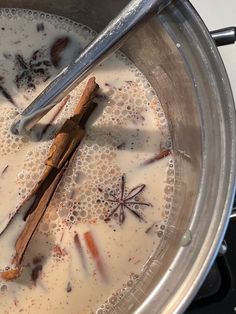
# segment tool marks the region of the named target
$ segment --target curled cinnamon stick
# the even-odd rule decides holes
[[[44,214],[57,187],[65,171],[68,166],[75,151],[85,134],[85,124],[90,115],[96,107],[96,104],[92,101],[99,87],[96,83],[94,77],[90,78],[80,99],[75,109],[73,117],[67,119],[60,130],[57,134],[50,148],[48,157],[45,162],[46,167],[41,178],[32,191],[22,203],[18,211],[25,206],[26,203],[32,200],[31,204],[24,216],[26,222],[22,231],[16,241],[14,257],[11,262],[10,270],[0,272],[0,277],[6,280],[11,280],[17,278],[21,272],[21,263],[28,244],[32,236]]]

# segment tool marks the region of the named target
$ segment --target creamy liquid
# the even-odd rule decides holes
[[[0,281],[0,290],[1,296],[0,313],[85,313],[110,311],[128,290],[138,279],[145,264],[158,246],[163,235],[171,206],[172,193],[174,182],[174,165],[171,155],[150,164],[143,165],[164,149],[172,148],[166,120],[157,96],[141,72],[122,54],[118,52],[97,68],[93,74],[100,87],[99,94],[96,100],[98,107],[87,123],[87,134],[82,142],[70,168],[66,171],[42,220],[28,247],[23,262],[24,267],[21,277],[12,282]],[[10,133],[10,127],[14,119],[40,92],[76,55],[93,38],[94,33],[85,26],[77,24],[67,19],[38,12],[5,9],[1,11],[0,22],[1,43],[0,48],[0,84],[11,97],[10,101],[1,88],[0,93],[0,138],[1,142],[0,161],[0,232],[4,231],[0,238],[0,269],[4,269],[9,265],[14,252],[14,243],[24,223],[22,210],[13,219],[11,224],[4,230],[9,220],[40,178],[52,136],[65,120],[72,115],[86,82],[83,83],[71,92],[69,101],[47,130],[41,133],[58,108],[53,109],[39,124],[28,139],[15,136]],[[133,188],[139,186],[142,190],[136,197],[129,200],[139,204],[131,204],[128,206],[142,218],[139,218],[128,209],[124,207],[124,222],[119,221],[119,208],[112,216],[106,219],[118,204],[114,200],[120,197],[122,176],[125,184],[124,194],[128,199]],[[62,53],[59,65],[53,67],[50,57],[50,48],[56,39],[69,36],[69,44]],[[100,258],[100,267],[89,250],[85,240],[85,235],[88,231],[92,233]],[[32,69],[32,59],[38,49],[40,53]],[[75,234],[80,238],[80,251],[74,241]],[[32,277],[37,269],[41,269],[37,280]],[[44,71],[38,74],[32,71],[43,66]]]

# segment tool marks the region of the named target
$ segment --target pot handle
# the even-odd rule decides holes
[[[226,45],[233,44],[236,42],[236,27],[232,26],[233,27],[229,27],[212,31],[210,33],[215,42],[216,45],[218,46],[222,46]]]

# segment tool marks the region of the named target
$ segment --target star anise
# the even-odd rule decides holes
[[[15,58],[15,62],[19,72],[16,76],[15,80],[17,88],[19,88],[25,85],[27,88],[34,89],[36,88],[35,84],[38,79],[45,81],[50,77],[49,71],[49,67],[53,66],[52,65],[51,62],[43,57],[43,53],[41,50],[37,50],[33,52],[33,53],[29,59],[30,60],[26,60],[22,55],[18,54],[16,54]]]
[[[120,225],[123,224],[124,221],[126,217],[125,210],[127,210],[140,220],[146,222],[145,218],[143,216],[140,212],[138,212],[140,206],[148,206],[152,205],[150,203],[142,202],[140,198],[141,193],[142,193],[146,186],[145,184],[141,184],[133,188],[128,192],[125,186],[125,178],[124,174],[121,178],[120,193],[119,191],[118,196],[112,192],[111,191],[110,196],[113,198],[108,198],[107,201],[114,204],[115,205],[112,209],[108,211],[105,221],[108,221],[113,215],[117,217]]]

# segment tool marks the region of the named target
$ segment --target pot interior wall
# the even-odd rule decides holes
[[[173,143],[176,169],[176,181],[172,212],[162,245],[158,249],[149,267],[149,276],[145,275],[135,288],[136,299],[141,303],[166,272],[181,245],[181,240],[187,229],[192,216],[201,178],[202,154],[201,141],[202,143],[201,123],[197,99],[192,79],[185,62],[178,49],[161,24],[160,19],[155,16],[143,27],[128,40],[122,50],[146,76],[157,93],[167,115]],[[116,15],[119,11],[128,1],[110,1],[102,0],[98,2],[94,0],[82,0],[78,1],[72,0],[59,0],[55,1],[42,0],[38,1],[34,0],[0,0],[0,7],[17,7],[44,11],[68,17],[87,25],[97,31],[101,30],[112,17]],[[127,313],[127,302],[132,306],[128,307],[132,312],[138,303],[128,299],[119,308],[121,313],[125,307]]]

